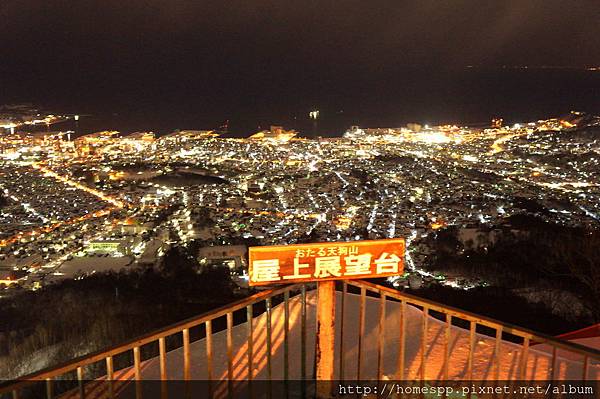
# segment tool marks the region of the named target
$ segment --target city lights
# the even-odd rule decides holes
[[[119,242],[129,236],[137,238],[130,252],[141,259],[153,239],[162,246],[189,245],[199,238],[220,244],[230,239],[254,239],[266,245],[301,242],[309,237],[335,241],[407,237],[407,268],[430,279],[415,260],[425,255],[410,246],[429,234],[452,226],[491,225],[521,211],[509,205],[520,192],[531,192],[539,203],[548,202],[548,218],[565,225],[584,225],[597,222],[599,187],[592,176],[598,154],[597,142],[579,140],[565,133],[577,127],[575,119],[582,116],[574,112],[572,119],[558,118],[508,126],[495,121],[489,129],[454,125],[435,126],[412,124],[398,128],[350,128],[344,137],[314,140],[299,138],[297,132],[274,126],[245,138],[222,138],[212,131],[182,131],[158,137],[148,131],[125,136],[111,130],[84,135],[68,141],[63,133],[0,135],[0,187],[11,205],[0,212],[0,221],[14,227],[0,235],[0,256],[21,261],[34,275],[43,270],[60,270],[74,254],[86,254],[86,243],[102,238]],[[570,154],[562,165],[536,161],[539,154]],[[74,244],[54,252],[42,243],[50,239]],[[586,119],[588,126],[600,124],[599,118]],[[586,158],[574,163],[570,158],[587,153]],[[463,285],[449,278],[442,284]],[[575,203],[581,212],[574,212],[568,203]],[[114,252],[126,257],[129,249]],[[45,255],[41,259],[35,255],[38,250]],[[465,282],[464,287],[473,287],[474,282]]]

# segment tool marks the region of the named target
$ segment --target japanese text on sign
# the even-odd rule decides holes
[[[250,268],[249,266],[250,285],[266,285],[307,281],[314,281],[340,279],[384,277],[403,273],[405,244],[404,239],[388,239],[350,242],[305,244],[281,246],[251,247],[249,253]]]

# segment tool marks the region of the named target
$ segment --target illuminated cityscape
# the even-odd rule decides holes
[[[422,242],[432,231],[457,225],[465,235],[502,225],[514,215],[530,214],[547,221],[567,226],[598,227],[600,211],[600,192],[597,165],[600,148],[596,136],[585,133],[600,128],[600,118],[574,112],[562,118],[483,128],[410,124],[401,128],[350,128],[342,137],[307,139],[278,127],[243,138],[223,138],[213,131],[180,131],[157,138],[152,132],[124,135],[110,131],[72,137],[72,132],[31,133],[6,131],[0,138],[0,189],[4,202],[1,212],[0,259],[4,272],[2,297],[16,291],[15,286],[33,290],[66,278],[76,278],[102,271],[158,266],[169,248],[199,241],[208,246],[252,243],[256,245],[408,237],[409,269],[426,279],[434,276],[424,268],[429,250]],[[448,278],[441,283],[466,289],[484,283]],[[239,257],[235,270],[243,282],[245,259]],[[200,263],[210,261],[199,256]]]
[[[527,398],[600,396],[600,1],[396,0],[391,2],[110,0],[58,1],[21,0],[0,2],[2,57],[0,61],[0,399],[330,398],[363,397]]]

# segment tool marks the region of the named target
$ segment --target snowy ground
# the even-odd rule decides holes
[[[359,327],[359,295],[348,294],[346,298],[346,308],[344,324],[344,363],[346,380],[356,379],[357,373],[358,335]],[[365,331],[363,339],[363,365],[360,379],[377,379],[379,301],[375,298],[367,297]],[[419,378],[421,366],[421,349],[423,312],[411,306],[407,306],[407,315],[404,377],[410,380]],[[445,350],[445,324],[429,316],[426,338],[425,366],[425,378],[429,380],[443,380],[443,362]],[[397,371],[399,343],[399,303],[387,301],[385,314],[384,379],[394,379]],[[449,379],[467,379],[467,367],[469,343],[469,331],[452,326],[450,337]],[[477,334],[473,366],[473,380],[490,380],[495,378],[495,338]],[[289,368],[290,379],[299,379],[301,359],[300,298],[296,296],[290,299]],[[284,354],[283,343],[284,310],[282,304],[272,308],[272,371],[274,379],[283,379]],[[529,350],[525,380],[550,380],[551,349],[544,345],[533,345]],[[254,318],[254,379],[267,379],[266,338],[266,315]],[[234,380],[247,380],[247,327],[245,323],[233,327],[233,358]],[[521,354],[520,346],[503,340],[501,345],[499,379],[504,380],[518,379]],[[316,291],[307,292],[307,375],[309,379],[313,374],[315,339],[315,309]],[[226,330],[213,334],[213,379],[224,380],[227,376]],[[582,360],[571,354],[558,351],[556,379],[580,379],[582,375]],[[207,380],[206,353],[206,340],[200,340],[190,344],[191,360],[191,378],[195,380]],[[167,353],[167,371],[169,379],[183,380],[183,349],[178,349]],[[142,380],[160,380],[160,374],[158,358],[143,362]],[[338,292],[336,334],[336,368],[338,368],[341,318],[340,294]],[[600,364],[590,363],[587,378],[600,380]],[[126,369],[117,373],[118,379],[129,380],[133,379],[133,369]],[[153,390],[155,395],[144,392],[144,397],[160,397],[160,391]],[[584,339],[581,344],[598,344],[592,339]],[[226,397],[226,384],[219,387]],[[129,384],[126,391],[130,390],[134,384]]]

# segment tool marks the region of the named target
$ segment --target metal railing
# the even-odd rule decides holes
[[[242,378],[251,382],[255,376],[255,350],[264,351],[267,380],[273,379],[272,367],[273,341],[271,316],[275,305],[283,306],[282,346],[283,350],[283,380],[290,379],[290,302],[300,300],[299,319],[294,325],[300,328],[300,380],[307,380],[308,363],[307,354],[307,284],[297,284],[261,292],[228,305],[148,334],[114,347],[77,358],[64,364],[39,371],[0,385],[0,396],[12,393],[12,399],[18,399],[23,390],[33,384],[45,382],[45,397],[51,399],[62,393],[54,389],[57,381],[68,375],[74,376],[75,396],[86,397],[86,381],[103,378],[108,386],[108,398],[118,397],[113,385],[118,376],[114,358],[128,353],[129,362],[120,364],[119,370],[132,369],[136,396],[141,398],[142,364],[142,348],[151,346],[158,349],[145,358],[158,358],[162,390],[166,390],[168,347],[167,342],[175,336],[178,340],[177,348],[183,351],[183,381],[192,380],[190,344],[205,339],[207,381],[215,379],[226,382],[226,390],[231,398],[234,391],[232,382],[241,377],[234,375],[233,334],[234,327],[246,321],[245,352],[247,372]],[[365,379],[362,371],[365,366],[365,324],[368,297],[369,307],[378,306],[378,322],[372,332],[376,334],[376,380],[384,378],[384,357],[386,341],[386,309],[393,301],[400,310],[395,317],[400,318],[394,332],[399,338],[394,379],[405,380],[409,378],[426,379],[428,362],[426,337],[430,323],[444,324],[442,380],[450,379],[449,367],[452,362],[450,344],[451,336],[458,328],[469,335],[468,356],[464,378],[468,380],[473,378],[476,337],[483,334],[494,340],[494,356],[491,360],[496,372],[490,379],[500,379],[501,345],[508,342],[518,345],[521,351],[518,379],[525,380],[529,350],[533,343],[551,346],[550,377],[555,378],[559,349],[581,357],[581,380],[586,380],[592,362],[600,363],[600,351],[554,338],[492,319],[411,295],[390,288],[359,280],[348,280],[338,283],[339,331],[338,359],[336,375],[340,381]],[[406,374],[407,309],[422,311],[418,375],[411,377]],[[218,377],[213,366],[214,336],[218,332],[225,332],[227,365],[225,373]],[[349,313],[348,301],[359,299],[358,331],[347,330],[345,323]],[[346,352],[350,350],[347,343],[350,333],[357,338],[356,373],[348,373]],[[256,349],[253,340],[255,321],[258,316],[265,317],[266,342]],[[94,364],[97,370],[93,375],[84,373]],[[234,314],[245,313],[245,317],[238,317],[236,322]],[[299,298],[292,298],[290,294],[299,292]],[[192,342],[190,335],[197,337]]]
[[[492,360],[495,373],[492,379],[500,380],[501,348],[503,342],[511,342],[520,346],[521,354],[518,367],[518,380],[526,380],[529,349],[532,344],[544,344],[551,347],[551,355],[549,366],[549,380],[555,380],[557,371],[558,350],[581,357],[581,373],[578,379],[587,380],[591,363],[600,364],[600,351],[592,348],[559,339],[476,314],[365,281],[347,280],[342,283],[342,293],[341,300],[342,314],[341,321],[344,322],[345,300],[349,286],[360,290],[358,355],[357,364],[357,379],[361,380],[361,374],[365,320],[365,308],[367,293],[374,294],[379,300],[379,313],[377,355],[377,378],[381,381],[383,370],[383,354],[385,350],[385,314],[386,304],[390,299],[399,302],[400,309],[398,361],[395,379],[402,380],[408,378],[405,374],[406,312],[407,306],[412,306],[421,310],[423,314],[421,326],[420,354],[420,364],[418,378],[425,379],[427,364],[427,339],[428,325],[433,318],[444,322],[444,347],[441,379],[449,380],[450,350],[450,338],[454,326],[468,330],[469,334],[468,356],[465,380],[473,380],[475,345],[476,335],[492,336],[494,343],[494,356]],[[340,355],[339,372],[339,379],[344,380],[344,359]],[[345,342],[342,334],[341,345]],[[343,335],[344,328],[342,324],[341,330]]]
[[[117,397],[114,385],[115,371],[114,357],[130,352],[133,356],[133,365],[126,365],[122,368],[133,367],[136,387],[136,397],[141,397],[142,364],[141,347],[158,343],[158,354],[161,380],[166,381],[168,377],[166,340],[170,337],[177,335],[181,338],[183,353],[183,376],[186,381],[191,380],[190,343],[190,330],[204,326],[204,337],[206,341],[208,380],[212,379],[212,325],[217,319],[225,318],[226,324],[228,365],[226,379],[230,382],[234,380],[233,371],[233,346],[232,332],[234,325],[234,313],[245,310],[247,326],[247,377],[250,382],[253,378],[253,320],[256,316],[253,307],[264,304],[264,311],[267,315],[267,362],[269,371],[267,376],[271,377],[270,362],[271,354],[270,341],[271,327],[270,318],[273,300],[278,299],[282,300],[286,315],[284,333],[284,355],[286,359],[284,377],[287,378],[289,366],[288,357],[288,338],[289,326],[287,322],[289,310],[290,293],[299,291],[301,300],[302,358],[307,359],[304,351],[306,347],[306,285],[298,284],[260,292],[256,294],[196,317],[191,318],[137,338],[120,345],[77,358],[64,364],[44,369],[8,382],[0,384],[0,398],[4,394],[12,394],[12,399],[19,399],[22,390],[33,384],[45,381],[45,396],[49,399],[57,397],[60,393],[55,391],[54,386],[57,379],[69,374],[76,373],[78,396],[83,399],[86,395],[85,382],[99,376],[84,376],[84,367],[104,363],[104,375],[108,388],[108,397],[112,398]],[[306,362],[303,362],[301,368],[302,379],[306,379]],[[228,383],[228,392],[231,397],[233,389],[232,384]],[[166,391],[166,384],[160,388]]]

